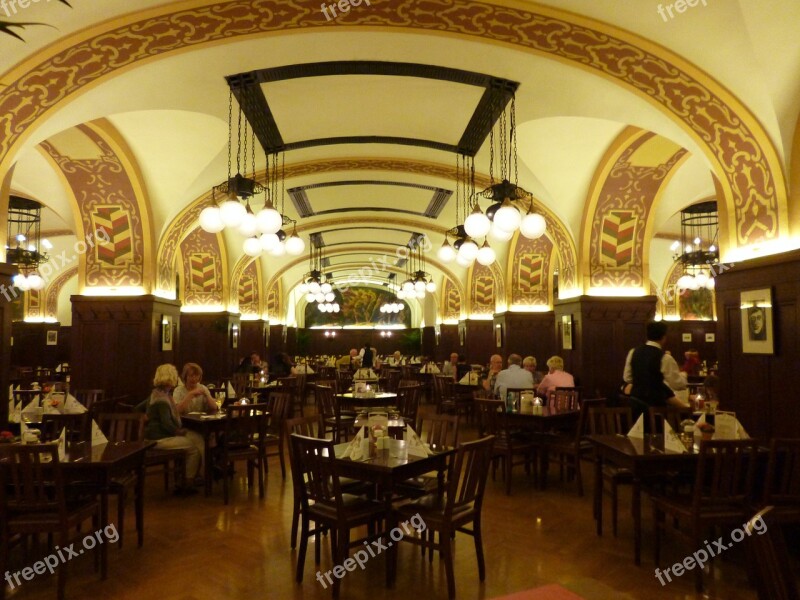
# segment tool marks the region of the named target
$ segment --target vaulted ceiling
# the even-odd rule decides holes
[[[650,294],[669,277],[680,209],[705,199],[719,199],[723,259],[736,260],[797,246],[797,204],[790,194],[800,96],[799,4],[793,0],[687,2],[683,5],[599,0],[545,0],[538,2],[445,0],[365,0],[329,21],[313,0],[229,2],[137,0],[135,13],[124,0],[71,0],[72,9],[60,3],[33,3],[0,20],[48,23],[17,30],[26,41],[0,35],[0,193],[34,198],[46,206],[43,229],[56,246],[52,254],[67,253],[100,221],[87,215],[111,187],[130,216],[135,258],[125,282],[105,283],[80,256],[74,285],[59,293],[91,293],[90,287],[173,295],[175,276],[184,272],[182,253],[208,242],[191,236],[210,190],[228,176],[228,77],[248,74],[246,90],[259,117],[255,132],[265,148],[286,150],[285,211],[304,238],[320,233],[333,274],[350,277],[369,268],[381,277],[398,269],[398,249],[419,233],[427,235],[434,250],[425,256],[441,290],[447,280],[464,290],[470,271],[438,262],[435,251],[456,221],[454,149],[474,155],[478,181],[486,184],[490,169],[487,122],[493,121],[487,98],[515,84],[520,184],[535,196],[537,209],[547,215],[554,256],[550,271],[574,261],[574,278],[558,291],[573,294],[612,289]],[[638,262],[621,278],[600,257],[602,216],[623,208],[639,215]],[[241,250],[242,236],[226,230],[218,237],[222,307],[235,306],[237,278],[250,267]],[[307,257],[256,258],[263,295],[276,283],[286,296],[308,269]],[[495,245],[502,274],[513,260],[513,242]],[[102,168],[81,179],[92,163],[126,177],[109,188]],[[255,168],[263,175],[266,159],[259,148]],[[438,313],[431,306],[423,312],[429,323]]]

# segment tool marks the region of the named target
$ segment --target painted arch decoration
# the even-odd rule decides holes
[[[546,235],[534,240],[527,239],[517,233],[510,255],[511,259],[507,279],[510,283],[511,295],[508,303],[512,306],[524,306],[528,307],[537,306],[550,307],[552,303],[552,270],[551,266],[554,247],[553,242]]]
[[[46,288],[45,313],[45,318],[57,318],[58,312],[58,298],[61,291],[70,279],[78,275],[78,267],[73,267],[58,275]]]
[[[458,289],[449,278],[445,278],[444,286],[442,287],[441,315],[442,320],[451,322],[460,320],[462,311],[462,298]]]
[[[261,315],[260,281],[258,265],[257,261],[251,261],[244,270],[238,281],[237,289],[238,293],[238,304],[239,312],[243,315]]]
[[[266,302],[267,317],[271,322],[278,321],[283,319],[283,296],[282,292],[283,288],[282,282],[279,278],[271,285],[267,293]]]
[[[490,316],[495,313],[498,294],[498,282],[492,269],[488,266],[482,265],[476,262],[470,269],[469,274],[469,299],[468,316]]]
[[[228,288],[224,284],[226,277],[222,248],[217,234],[210,234],[197,227],[180,245],[183,270],[182,272],[184,285],[182,286],[183,296],[182,301],[185,306],[218,308],[226,306],[224,290]]]

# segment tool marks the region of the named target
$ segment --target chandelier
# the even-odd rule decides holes
[[[227,227],[236,230],[244,237],[243,250],[248,256],[257,257],[264,251],[274,256],[301,255],[306,245],[296,232],[296,222],[283,214],[283,185],[285,173],[285,158],[283,161],[280,175],[281,197],[278,196],[278,154],[266,155],[266,173],[267,185],[263,185],[255,179],[255,134],[244,115],[243,107],[239,105],[235,150],[234,146],[233,91],[229,92],[228,139],[228,178],[219,185],[212,187],[210,202],[199,214],[199,226],[208,233],[219,233]],[[249,204],[262,192],[264,196],[264,205],[256,215]],[[292,234],[288,236],[282,227],[293,224]],[[236,173],[232,172],[235,155]],[[217,200],[221,197],[225,199],[220,205]],[[280,202],[281,211],[275,208]],[[250,177],[246,175],[249,165]]]
[[[40,240],[41,214],[42,205],[36,201],[13,195],[9,197],[6,259],[8,263],[17,265],[21,272],[13,277],[13,285],[23,291],[44,289],[45,281],[36,271],[39,264],[48,261],[48,255],[40,251],[40,245],[49,249],[53,246],[46,240]]]
[[[489,244],[488,237],[499,243],[509,241],[517,230],[527,239],[537,239],[546,232],[546,222],[544,217],[533,210],[533,195],[518,186],[518,165],[515,98],[512,94],[510,105],[502,109],[497,124],[490,132],[490,186],[476,194],[474,179],[474,157],[463,156],[456,162],[456,226],[447,232],[438,256],[444,262],[455,261],[462,266],[468,267],[476,260],[485,267],[496,261],[496,254]],[[495,179],[495,146],[499,155],[499,183]],[[483,197],[493,202],[484,213],[478,201]],[[524,217],[518,207],[519,203],[525,208]],[[479,246],[476,240],[484,238],[483,244]],[[451,247],[448,237],[452,237],[455,241]],[[459,212],[463,218],[463,224],[459,220]]]
[[[681,241],[676,240],[671,246],[674,261],[682,263],[683,274],[677,281],[678,290],[696,290],[703,289],[714,290],[715,284],[713,276],[713,265],[719,264],[718,237],[718,223],[717,202],[712,200],[693,205],[681,211]]]
[[[408,258],[406,262],[406,278],[400,287],[396,294],[398,299],[412,299],[416,298],[420,299],[424,298],[426,293],[432,293],[436,291],[437,287],[431,274],[426,271],[426,265],[423,253],[421,247],[421,242],[425,236],[420,235],[414,237],[407,245],[408,251]]]
[[[301,294],[305,294],[306,302],[311,303],[317,303],[318,309],[322,312],[338,313],[341,307],[335,300],[336,298],[333,289],[331,274],[323,274],[322,269],[324,265],[324,247],[318,237],[310,244],[309,259],[310,270],[303,276],[303,281],[298,287]]]
[[[379,309],[381,313],[390,314],[396,314],[405,309],[405,305],[398,297],[398,293],[394,285],[395,274],[393,273],[388,275],[388,281],[387,286],[394,296],[393,300],[382,304]]]

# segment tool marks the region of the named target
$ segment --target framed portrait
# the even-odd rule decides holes
[[[562,315],[561,319],[562,337],[562,345],[563,349],[570,350],[573,348],[572,330],[572,315]]]
[[[692,341],[692,334],[690,333],[682,333],[682,342],[689,343],[693,342]]]
[[[495,327],[495,337],[496,347],[500,348],[503,344],[503,329],[501,324],[497,324]]]
[[[771,300],[771,288],[756,290],[742,291],[740,295],[741,320],[742,326],[742,352],[754,354],[774,354],[773,329],[773,314]]]
[[[161,326],[161,330],[162,334],[161,339],[161,351],[171,351],[173,348],[173,320],[171,316],[167,315],[162,315]]]
[[[58,330],[48,330],[46,333],[46,345],[50,346],[57,345],[58,334]]]

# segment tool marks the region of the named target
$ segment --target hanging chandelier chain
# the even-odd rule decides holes
[[[514,174],[514,178],[513,182],[516,187],[518,184],[518,161],[517,140],[516,117],[516,104],[515,95],[513,95],[511,101],[511,113],[510,117],[511,121],[510,126],[510,138],[511,136],[510,145],[511,147],[509,152],[514,152],[509,157],[510,166],[513,166]]]
[[[232,104],[233,94],[232,89],[229,93],[229,103],[228,126],[228,130],[229,134],[228,139],[228,179],[230,179],[232,174],[232,108]]]
[[[492,127],[490,131],[490,141],[489,145],[490,151],[490,163],[489,167],[490,181],[490,185],[493,185],[495,183],[494,174],[494,146],[495,142],[494,127]]]
[[[499,146],[498,150],[500,155],[500,179],[504,180],[508,179],[508,172],[507,151],[508,141],[507,137],[508,130],[507,113],[505,107],[502,113],[501,112],[499,127]]]
[[[242,143],[242,131],[243,111],[240,103],[238,114],[238,125],[237,142],[237,146],[236,165],[237,173],[241,173],[241,165]],[[246,147],[245,149],[245,157],[246,155]]]

